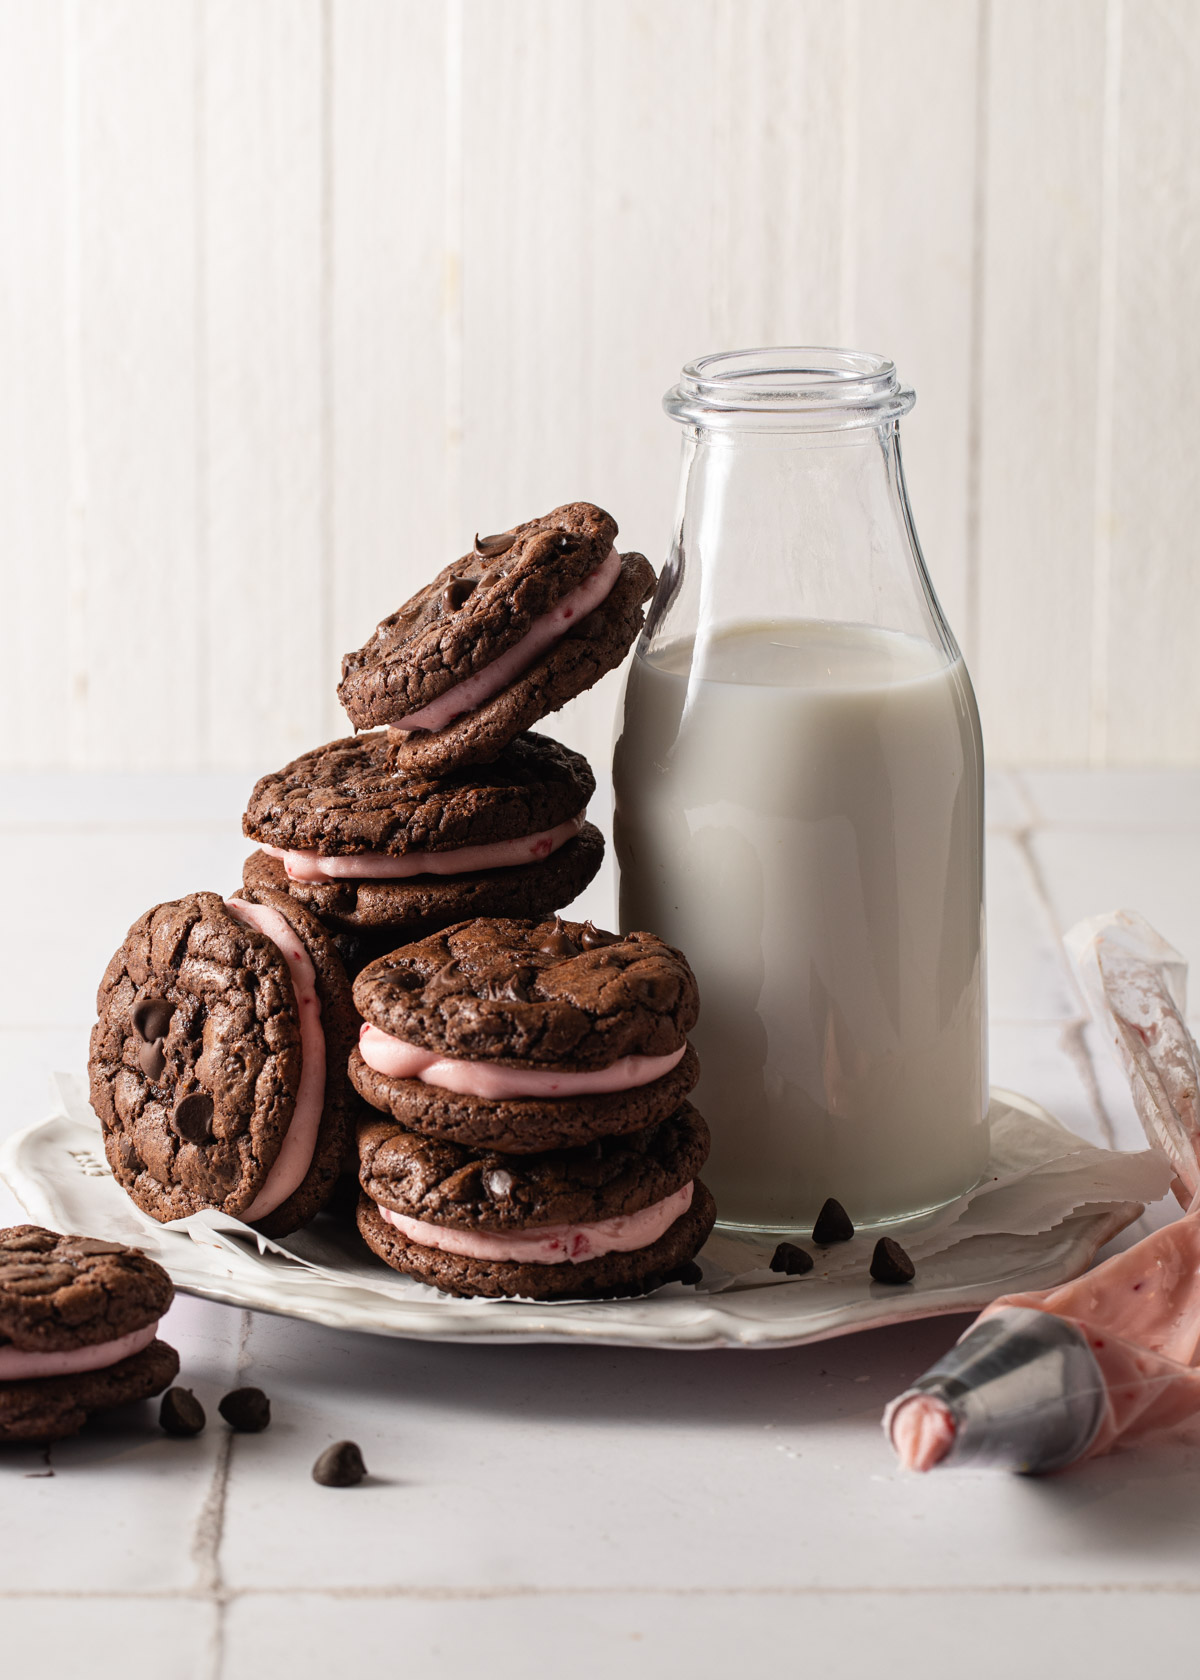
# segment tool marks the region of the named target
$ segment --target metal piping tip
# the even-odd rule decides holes
[[[895,1448],[893,1425],[903,1404],[921,1395],[936,1399],[948,1410],[954,1426],[954,1441],[937,1463],[951,1467],[992,1467],[1036,1475],[1064,1467],[1082,1455],[1095,1437],[1104,1416],[1106,1401],[1105,1383],[1083,1333],[1068,1321],[1035,1308],[1004,1308],[976,1323],[944,1357],[887,1407],[882,1427]]]

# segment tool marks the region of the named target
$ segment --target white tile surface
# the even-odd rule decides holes
[[[486,1674],[490,1680],[523,1680],[540,1671],[565,1672],[579,1680],[719,1680],[750,1674],[835,1674],[846,1680],[938,1680],[967,1671],[978,1680],[1066,1680],[1086,1673],[1090,1680],[1117,1680],[1190,1662],[1194,1640],[1194,1600],[1190,1594],[1152,1595],[1126,1592],[977,1592],[745,1593],[702,1590],[677,1592],[581,1593],[545,1597],[332,1599],[305,1595],[280,1603],[241,1597],[229,1609],[225,1644],[227,1680],[261,1680],[276,1663],[282,1673],[320,1674],[333,1662],[353,1673],[401,1660],[407,1680],[445,1680],[446,1676]],[[795,1545],[812,1543],[792,1527]]]
[[[1200,778],[1186,770],[1149,769],[1109,770],[1100,775],[1088,770],[1029,770],[1017,773],[1014,779],[1025,792],[1037,823],[1055,825],[1090,825],[1145,829],[1200,825]]]
[[[73,1598],[67,1595],[61,1574],[47,1583],[63,1592],[42,1597],[0,1600],[0,1616],[3,1620],[5,1673],[13,1677],[42,1676],[47,1680],[151,1680],[210,1680],[217,1647],[218,1612],[212,1603],[140,1597]]]
[[[1058,922],[1064,931],[1082,917],[1117,908],[1137,909],[1166,938],[1194,963],[1200,962],[1200,833],[1188,830],[1061,827],[1036,831],[1030,843]]]
[[[552,1665],[582,1676],[718,1676],[790,1665],[924,1680],[957,1670],[964,1649],[981,1680],[1087,1672],[1091,1680],[1182,1661],[1200,1581],[1200,1433],[1109,1459],[1049,1482],[968,1473],[919,1479],[898,1474],[878,1428],[882,1405],[947,1347],[965,1321],[934,1321],[792,1351],[692,1355],[581,1348],[436,1346],[351,1335],[182,1299],[165,1325],[211,1421],[199,1441],[169,1441],[153,1428],[154,1406],[113,1416],[51,1452],[52,1478],[34,1449],[0,1454],[0,1587],[5,1657],[43,1651],[40,1675],[112,1674],[210,1680],[317,1675],[399,1664],[416,1680],[517,1676]],[[992,1080],[1033,1095],[1083,1136],[1136,1149],[1143,1142],[1122,1078],[1080,1010],[1057,943],[1062,925],[1115,901],[1135,904],[1186,950],[1200,953],[1200,899],[1191,829],[1170,814],[1200,807],[1200,784],[1161,777],[1160,823],[1120,824],[1129,789],[1112,778],[999,774],[991,785],[989,872]],[[91,891],[15,901],[7,927],[26,960],[0,977],[0,1133],[37,1117],[51,1070],[82,1065],[95,982],[125,925],[155,900],[206,883],[231,888],[246,850],[235,824],[246,786],[238,779],[60,778],[0,782],[0,859],[18,878],[69,880],[85,856]],[[273,1426],[261,1436],[231,1436],[215,1412],[220,1395],[237,1382],[260,1383],[273,1398]],[[322,1447],[345,1436],[361,1443],[372,1477],[353,1491],[317,1488],[309,1468]],[[609,867],[572,911],[612,923]],[[119,1633],[137,1619],[135,1648]]]
[[[992,830],[986,838],[989,1013],[993,1019],[1021,1021],[1057,1020],[1074,1014],[1078,1007],[1057,934],[1045,904],[1041,902],[1025,839]]]

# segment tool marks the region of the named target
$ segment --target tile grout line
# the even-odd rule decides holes
[[[227,1429],[220,1442],[209,1489],[198,1518],[192,1544],[192,1556],[197,1572],[197,1587],[192,1593],[182,1596],[203,1598],[213,1606],[213,1622],[208,1653],[208,1680],[220,1680],[224,1657],[225,1615],[230,1596],[223,1580],[220,1558],[235,1432]],[[252,1322],[250,1311],[241,1312],[234,1380],[234,1388],[240,1386]]]
[[[840,1597],[846,1598],[1055,1596],[1200,1597],[1200,1580],[1149,1581],[965,1583],[943,1584],[899,1583],[891,1585],[818,1583],[730,1586],[724,1585],[682,1586],[635,1584],[536,1586],[529,1584],[492,1587],[425,1587],[405,1585],[252,1587],[223,1589],[219,1600],[224,1607],[237,1602],[315,1598],[337,1602],[390,1601],[463,1603],[539,1599],[628,1597],[706,1599],[717,1597],[737,1599]],[[55,1602],[187,1603],[207,1600],[211,1596],[196,1589],[129,1590],[99,1588],[61,1591],[53,1589],[0,1589],[0,1603]]]

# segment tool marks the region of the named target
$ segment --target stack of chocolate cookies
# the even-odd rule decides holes
[[[351,973],[393,948],[475,915],[541,917],[573,901],[601,867],[604,839],[583,814],[596,784],[586,760],[530,728],[621,663],[640,627],[655,575],[643,555],[616,553],[616,521],[592,504],[574,502],[502,534],[486,537],[378,626],[365,646],[344,658],[338,696],[359,734],[315,749],[257,782],[242,827],[260,847],[244,865],[244,891],[284,891],[315,913],[332,935]]]
[[[685,1039],[699,1012],[695,979],[682,955],[648,932],[619,936],[558,920],[481,919],[465,922],[378,959],[358,976],[353,994],[364,1023],[349,1068],[355,1087],[378,1114],[360,1125],[360,1232],[373,1251],[395,1268],[454,1295],[519,1296],[543,1300],[639,1294],[680,1275],[707,1238],[716,1216],[711,1196],[696,1176],[710,1148],[706,1124],[685,1099],[698,1077],[698,1060]]]
[[[359,1224],[368,1244],[391,1265],[454,1293],[562,1298],[638,1293],[680,1272],[713,1225],[712,1200],[695,1176],[708,1151],[708,1130],[685,1100],[698,1074],[686,1037],[697,1012],[696,986],[684,958],[647,933],[619,937],[547,917],[576,897],[599,870],[605,842],[584,815],[595,781],[586,760],[530,727],[621,663],[639,630],[655,576],[641,554],[617,554],[615,521],[593,504],[575,503],[475,544],[344,658],[339,696],[358,734],[316,748],[255,784],[242,825],[257,843],[233,898],[200,891],[148,911],[131,929],[102,980],[88,1070],[111,1171],[143,1211],[164,1222],[212,1208],[283,1237],[329,1205],[341,1174],[360,1171]]]

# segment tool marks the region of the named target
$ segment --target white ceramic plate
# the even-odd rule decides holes
[[[819,1256],[817,1269],[804,1278],[783,1278],[765,1269],[765,1251],[718,1232],[703,1252],[704,1282],[695,1289],[672,1283],[646,1299],[554,1304],[454,1299],[392,1272],[365,1249],[355,1233],[325,1218],[281,1245],[268,1243],[237,1222],[206,1214],[165,1228],[144,1216],[119,1188],[104,1163],[98,1126],[83,1103],[78,1082],[60,1078],[63,1110],[9,1139],[0,1151],[0,1174],[35,1223],[137,1244],[166,1266],[180,1289],[206,1298],[331,1326],[386,1335],[457,1341],[567,1341],[691,1349],[797,1345],[899,1321],[978,1310],[1002,1293],[1052,1286],[1085,1270],[1098,1249],[1166,1190],[1167,1170],[1153,1155],[1119,1155],[1095,1149],[1067,1132],[1037,1105],[1011,1093],[992,1093],[993,1161],[981,1190],[937,1226],[896,1233],[918,1261],[916,1282],[899,1290],[874,1284],[867,1273],[870,1239]],[[1014,1229],[993,1229],[997,1217]]]

